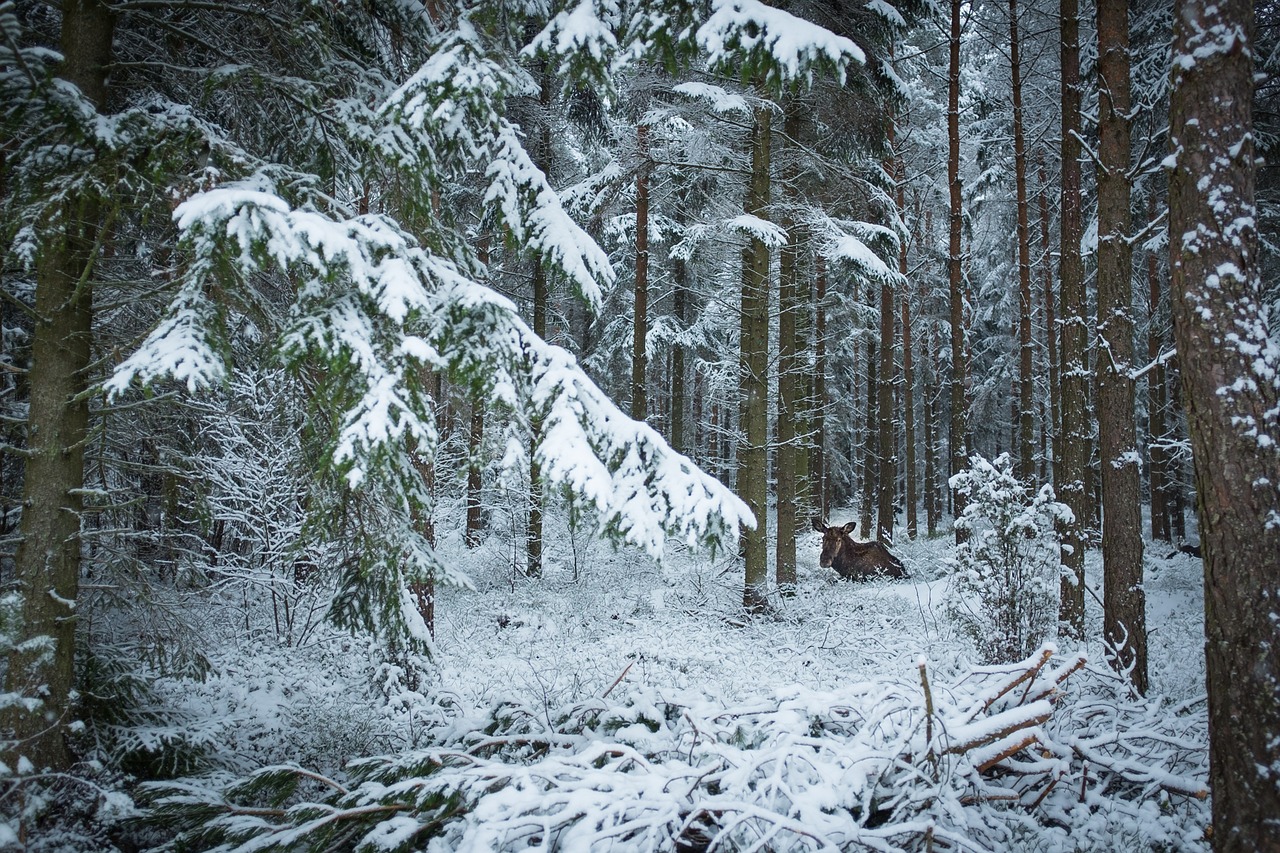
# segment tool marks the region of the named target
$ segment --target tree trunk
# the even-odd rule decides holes
[[[967,368],[965,348],[964,299],[961,248],[963,215],[960,174],[959,98],[960,88],[960,48],[962,0],[951,0],[948,106],[948,178],[950,201],[949,255],[948,260],[951,339],[950,423],[949,440],[949,470],[952,477],[968,466],[965,444],[967,429]],[[964,497],[950,489],[951,506],[955,516],[959,516],[964,506]],[[963,541],[964,532],[958,527],[955,531],[956,543]]]
[[[1032,303],[1027,166],[1024,132],[1017,0],[1009,0],[1012,93],[1017,209],[1017,229],[1019,290],[1018,340],[1019,344],[1018,415],[1017,426],[1019,433],[1017,476],[1026,483],[1034,478],[1033,350],[1032,335]]]
[[[863,464],[863,485],[860,509],[860,528],[864,537],[872,538],[873,502],[878,494],[879,468],[878,464],[879,426],[879,396],[877,347],[874,341],[868,339],[866,350],[867,361],[866,370],[867,415],[862,452]]]
[[[89,415],[87,388],[92,355],[93,269],[98,250],[101,207],[95,199],[70,197],[64,203],[65,229],[41,246],[36,265],[36,320],[28,380],[30,389],[20,542],[15,559],[15,579],[22,594],[22,619],[18,646],[9,658],[5,691],[42,700],[37,711],[25,711],[13,704],[3,714],[3,728],[12,732],[14,745],[4,759],[11,769],[22,755],[37,769],[66,770],[73,760],[64,736],[73,714],[70,706],[75,674],[76,608],[79,588],[84,451]],[[105,108],[107,97],[105,66],[111,62],[114,15],[102,0],[68,0],[63,5],[60,76],[80,89],[99,111]]]
[[[639,162],[637,166],[636,183],[636,217],[633,334],[631,373],[631,418],[642,422],[647,416],[646,384],[648,319],[649,219],[649,198],[648,127],[641,123],[636,130]]]
[[[756,529],[743,531],[743,550],[745,562],[743,605],[748,612],[762,612],[767,606],[768,459],[769,283],[769,255],[766,243],[753,237],[750,246],[743,251],[740,344],[740,387],[741,425],[745,439],[738,450],[738,493],[756,518]],[[752,170],[744,207],[745,212],[762,218],[766,217],[770,194],[770,110],[764,107],[757,109],[751,135]]]
[[[796,422],[800,409],[798,382],[801,370],[801,347],[797,335],[797,316],[801,308],[798,282],[801,241],[798,226],[791,213],[794,198],[795,156],[799,152],[792,152],[793,156],[787,161],[784,196],[788,197],[779,223],[787,234],[787,243],[781,248],[779,266],[779,297],[778,392],[776,468],[776,579],[780,593],[793,596],[796,584],[796,533],[799,528],[797,493],[797,466],[800,450],[796,433]],[[786,98],[784,129],[787,140],[799,140],[802,119],[799,102],[794,98]]]
[[[916,432],[914,400],[916,379],[913,360],[910,303],[910,293],[903,293],[901,315],[903,349],[903,386],[904,420],[906,520],[908,538],[915,539],[918,535]],[[900,271],[905,277],[907,261],[905,247],[899,258]]]
[[[1064,635],[1079,641],[1084,638],[1084,548],[1083,525],[1091,513],[1085,487],[1088,463],[1087,446],[1088,435],[1085,351],[1087,326],[1083,269],[1080,254],[1081,228],[1080,110],[1079,25],[1078,0],[1060,0],[1062,133],[1060,263],[1062,338],[1061,347],[1061,391],[1062,417],[1061,458],[1055,460],[1055,483],[1058,496],[1071,510],[1075,520],[1062,525],[1060,533],[1065,571],[1061,584],[1060,621]]]
[[[1162,445],[1166,440],[1165,431],[1166,388],[1167,380],[1163,363],[1158,361],[1163,345],[1161,310],[1161,293],[1158,258],[1155,251],[1149,251],[1147,258],[1147,273],[1149,297],[1148,358],[1155,365],[1148,375],[1148,447],[1150,463],[1151,537],[1156,541],[1170,541],[1170,524],[1167,500],[1167,452]],[[1156,213],[1154,191],[1148,195],[1148,221],[1154,221]]]
[[[1253,67],[1250,45],[1253,11],[1249,0],[1185,0],[1175,16],[1174,67],[1171,101],[1171,145],[1177,159],[1170,180],[1170,248],[1174,326],[1193,457],[1205,581],[1206,671],[1209,702],[1210,778],[1213,794],[1213,846],[1216,851],[1280,850],[1280,791],[1274,776],[1280,764],[1280,696],[1280,643],[1276,642],[1275,610],[1280,587],[1280,460],[1275,444],[1280,410],[1275,375],[1279,365],[1270,347],[1259,266],[1252,111]]]
[[[1141,504],[1141,468],[1137,440],[1133,369],[1132,276],[1130,198],[1130,87],[1128,13],[1126,0],[1101,0],[1097,7],[1099,106],[1099,156],[1097,172],[1099,235],[1097,284],[1099,353],[1095,361],[1102,498],[1102,545],[1104,569],[1104,636],[1113,668],[1127,675],[1137,692],[1146,694],[1148,685]]]
[[[827,358],[826,353],[826,321],[825,302],[827,283],[825,260],[821,254],[815,254],[814,302],[815,306],[814,335],[814,348],[815,356],[813,380],[813,405],[811,423],[815,452],[812,457],[811,468],[818,513],[824,521],[828,519],[830,508],[830,496],[829,475],[826,459],[826,438],[825,415],[828,404],[826,385]]]
[[[1038,164],[1040,189],[1040,228],[1043,251],[1042,264],[1042,289],[1045,318],[1050,410],[1049,421],[1042,428],[1049,436],[1049,449],[1055,472],[1060,455],[1061,411],[1058,352],[1058,331],[1055,313],[1050,245],[1050,216],[1048,206],[1049,188],[1042,159]]]
[[[894,510],[897,464],[895,449],[895,436],[896,432],[894,399],[895,303],[893,288],[887,284],[882,284],[880,290],[880,354],[878,380],[876,384],[878,423],[877,525],[876,536],[877,541],[891,543],[893,539],[895,516]]]
[[[531,578],[541,578],[543,570],[543,514],[545,490],[537,449],[541,441],[543,424],[541,416],[535,414],[531,419],[531,440],[529,456],[530,471],[526,539],[526,575]],[[539,99],[540,111],[535,164],[550,181],[552,149],[550,119],[552,85],[549,71],[543,67]],[[535,261],[532,277],[532,324],[534,333],[545,340],[549,292],[546,271],[540,262]]]
[[[687,377],[684,345],[677,341],[672,344],[671,371],[671,417],[670,440],[672,448],[683,454],[689,454],[686,437]],[[673,313],[682,330],[687,329],[689,324],[688,309],[688,283],[687,264],[685,260],[678,258],[672,261]]]

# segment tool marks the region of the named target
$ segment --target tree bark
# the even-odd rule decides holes
[[[961,242],[963,220],[961,182],[959,173],[960,157],[959,118],[961,17],[962,0],[951,0],[948,102],[948,181],[950,198],[949,249],[948,263],[951,336],[950,424],[949,439],[949,472],[952,477],[968,466],[965,442],[967,431],[967,366],[965,348],[964,299]],[[953,490],[949,490],[953,514],[959,517],[964,505],[964,496]],[[956,543],[963,541],[964,532],[958,527],[955,531]]]
[[[543,513],[545,488],[537,452],[542,436],[543,422],[541,416],[535,414],[531,419],[531,441],[529,451],[529,488],[526,536],[526,575],[531,578],[541,578],[543,570]],[[549,71],[544,67],[542,71],[539,99],[540,111],[535,164],[550,180],[552,149],[550,118],[552,83]],[[546,339],[546,322],[549,298],[549,288],[545,269],[540,262],[535,261],[532,277],[532,323],[534,334]]]
[[[761,612],[767,608],[768,454],[769,289],[769,254],[767,244],[753,237],[750,246],[743,251],[740,342],[740,399],[741,425],[745,439],[738,449],[738,491],[757,521],[755,529],[743,531],[743,551],[745,563],[743,606],[749,612]],[[756,112],[751,134],[751,176],[744,204],[746,214],[765,218],[770,197],[771,112],[762,106]]]
[[[684,345],[677,340],[672,346],[671,369],[671,418],[670,439],[672,448],[683,454],[689,454],[686,435],[687,373]],[[682,330],[687,329],[689,324],[688,309],[688,281],[687,264],[685,260],[678,258],[672,261],[673,312]]]
[[[1055,471],[1060,453],[1061,409],[1058,352],[1058,330],[1056,321],[1050,246],[1050,217],[1048,205],[1049,188],[1042,159],[1038,164],[1040,189],[1040,228],[1043,251],[1042,264],[1042,289],[1045,318],[1050,410],[1049,421],[1041,427],[1049,436],[1049,450]]]
[[[1132,266],[1130,200],[1130,80],[1127,0],[1099,0],[1097,11],[1099,102],[1099,155],[1097,171],[1099,238],[1097,287],[1099,354],[1095,361],[1102,498],[1102,544],[1104,571],[1104,631],[1108,657],[1117,671],[1126,675],[1141,695],[1148,691],[1147,655],[1141,507],[1141,466],[1138,452],[1133,371]]]
[[[1165,440],[1165,411],[1167,404],[1167,380],[1164,364],[1158,360],[1161,354],[1164,340],[1161,311],[1162,293],[1160,282],[1158,257],[1154,250],[1147,253],[1147,275],[1149,296],[1148,359],[1155,365],[1148,375],[1148,438],[1151,508],[1151,538],[1156,541],[1170,541],[1170,523],[1167,499],[1167,452],[1162,445]],[[1147,217],[1152,222],[1156,215],[1154,191],[1148,194]]]
[[[5,690],[42,701],[33,712],[11,705],[0,721],[14,743],[3,759],[12,769],[23,755],[38,769],[67,770],[73,759],[64,735],[71,718],[81,550],[81,523],[84,452],[89,416],[88,374],[91,362],[94,263],[98,254],[101,208],[96,198],[70,196],[64,203],[62,231],[46,237],[36,262],[36,319],[28,380],[30,389],[20,542],[15,559],[15,579],[23,599],[19,642],[9,658]],[[107,106],[106,66],[111,62],[114,16],[102,0],[68,0],[63,5],[60,46],[64,58],[59,76],[80,89],[99,112]]]
[[[877,516],[876,540],[890,544],[893,539],[895,517],[894,506],[897,475],[897,460],[895,450],[894,386],[895,348],[895,298],[893,288],[886,283],[880,286],[880,353],[878,379],[876,383],[878,424]]]
[[[878,364],[876,343],[868,338],[866,349],[866,380],[867,410],[862,451],[863,467],[863,477],[861,497],[860,526],[864,536],[872,537],[873,504],[878,494],[879,468],[878,464],[879,426]]]
[[[788,201],[780,218],[780,224],[787,234],[787,242],[780,250],[778,307],[779,313],[777,441],[776,458],[776,580],[780,593],[793,596],[797,582],[796,565],[796,533],[800,528],[797,477],[798,460],[801,453],[797,437],[796,422],[800,412],[799,380],[801,371],[801,345],[797,335],[797,316],[801,308],[798,283],[801,240],[800,229],[791,212],[794,202],[795,158],[799,152],[795,151],[786,163],[784,198]],[[800,137],[802,117],[798,100],[789,96],[785,103],[784,131],[787,139],[796,141]]]
[[[825,415],[829,402],[827,398],[826,383],[827,360],[826,353],[826,315],[824,303],[826,297],[827,281],[825,260],[821,254],[815,254],[814,301],[815,308],[814,331],[814,348],[815,356],[813,382],[813,406],[811,420],[815,452],[811,461],[812,478],[818,512],[823,521],[828,519],[830,507],[830,491],[828,467],[826,461],[826,438]]]
[[[1017,476],[1026,483],[1033,479],[1035,471],[1033,397],[1034,377],[1033,373],[1032,302],[1027,165],[1024,130],[1017,0],[1009,0],[1012,96],[1015,161],[1019,287],[1018,339],[1019,345],[1018,408],[1017,426],[1019,433]]]
[[[914,367],[910,301],[910,294],[905,291],[902,297],[901,316],[902,331],[905,471],[906,519],[908,538],[915,539],[918,535],[918,496],[915,411],[914,402],[916,380]],[[905,279],[907,272],[907,258],[904,246],[899,259],[899,268]]]
[[[1213,794],[1213,847],[1219,851],[1280,850],[1280,791],[1274,776],[1280,764],[1280,695],[1280,651],[1274,618],[1280,585],[1280,457],[1274,442],[1280,421],[1275,354],[1270,352],[1259,265],[1252,114],[1253,64],[1250,46],[1253,10],[1249,0],[1185,0],[1175,12],[1174,67],[1171,100],[1171,143],[1176,159],[1170,181],[1170,250],[1174,328],[1193,456],[1205,580],[1206,673],[1209,702],[1210,778]]]
[[[1088,437],[1085,351],[1087,326],[1083,269],[1080,254],[1081,226],[1080,112],[1081,98],[1078,0],[1060,0],[1062,133],[1060,258],[1061,318],[1061,391],[1062,417],[1061,458],[1055,460],[1055,481],[1058,498],[1069,507],[1075,519],[1061,526],[1062,562],[1067,569],[1062,580],[1059,618],[1063,635],[1079,641],[1084,638],[1084,549],[1083,524],[1091,515],[1086,492],[1087,444]]]
[[[646,380],[647,365],[649,250],[649,197],[648,126],[639,123],[636,130],[638,162],[636,177],[636,218],[632,362],[630,398],[632,419],[642,421],[647,417]]]

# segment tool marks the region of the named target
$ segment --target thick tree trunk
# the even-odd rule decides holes
[[[1009,0],[1012,93],[1015,163],[1019,289],[1018,341],[1019,345],[1018,406],[1017,428],[1019,433],[1017,476],[1027,483],[1034,477],[1034,452],[1032,302],[1027,165],[1024,130],[1017,0]]]
[[[743,252],[740,341],[740,418],[745,439],[738,449],[738,493],[754,515],[757,523],[755,529],[743,531],[743,551],[745,562],[743,605],[748,612],[760,612],[767,608],[768,460],[769,282],[769,254],[767,244],[755,237]],[[770,111],[765,107],[756,111],[751,137],[752,170],[744,205],[745,213],[765,218],[770,197]]]
[[[1127,675],[1137,692],[1146,694],[1148,685],[1141,504],[1141,466],[1137,443],[1133,366],[1132,277],[1130,197],[1130,87],[1128,13],[1126,0],[1100,0],[1096,9],[1099,64],[1099,158],[1097,172],[1099,232],[1098,267],[1098,357],[1095,362],[1103,511],[1102,544],[1104,568],[1104,634],[1113,668]]]
[[[15,559],[15,579],[23,597],[19,644],[9,658],[5,691],[42,700],[34,712],[10,705],[0,721],[15,742],[3,759],[12,769],[22,755],[38,769],[66,770],[73,760],[64,736],[72,717],[70,705],[75,673],[76,608],[79,588],[84,451],[89,415],[87,387],[91,360],[94,261],[98,253],[100,206],[96,200],[71,197],[64,202],[64,227],[41,246],[36,265],[36,316],[29,381],[30,389],[20,542]],[[114,15],[101,0],[66,0],[61,24],[62,78],[79,88],[100,111],[105,108],[107,96],[105,67],[111,62]]]
[[[963,218],[961,184],[959,172],[960,159],[959,112],[960,73],[961,0],[951,0],[948,106],[948,178],[950,201],[949,255],[948,259],[951,336],[950,424],[949,439],[949,472],[952,477],[968,466],[965,442],[967,431],[967,365],[965,347],[965,313],[961,249],[961,241]],[[959,516],[964,506],[964,497],[953,490],[949,490],[951,507],[955,516]],[[957,543],[964,540],[964,532],[957,527],[955,534]]]
[[[1086,470],[1088,466],[1087,379],[1085,356],[1087,326],[1083,269],[1080,254],[1081,226],[1080,110],[1079,25],[1078,0],[1060,0],[1062,130],[1060,264],[1062,337],[1061,348],[1061,455],[1054,468],[1057,496],[1072,510],[1074,521],[1061,525],[1062,562],[1067,569],[1061,582],[1060,619],[1062,634],[1077,640],[1084,638],[1084,548],[1083,525],[1092,515],[1086,491]]]
[[[647,418],[646,378],[647,366],[649,251],[649,197],[648,126],[641,124],[636,128],[638,161],[636,177],[636,215],[633,332],[630,394],[632,419],[642,421]]]
[[[1280,850],[1280,790],[1274,777],[1280,764],[1280,643],[1276,642],[1275,610],[1280,588],[1280,462],[1274,439],[1280,430],[1275,355],[1268,355],[1268,332],[1258,262],[1257,212],[1254,202],[1255,151],[1252,130],[1253,61],[1250,46],[1253,12],[1249,0],[1184,0],[1175,15],[1174,68],[1171,102],[1171,144],[1177,160],[1170,179],[1170,247],[1174,326],[1191,440],[1205,577],[1205,624],[1214,849],[1220,851]]]

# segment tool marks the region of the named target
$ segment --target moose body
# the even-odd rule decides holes
[[[878,541],[858,542],[850,536],[856,527],[856,522],[850,522],[842,526],[829,527],[816,518],[812,522],[814,530],[823,534],[823,540],[820,565],[825,568],[833,568],[842,577],[849,580],[860,580],[880,576],[900,579],[907,577],[903,563]]]

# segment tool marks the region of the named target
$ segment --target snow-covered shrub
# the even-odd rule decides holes
[[[827,692],[794,685],[732,705],[703,696],[640,688],[625,702],[591,699],[556,709],[507,702],[438,730],[438,746],[353,762],[340,777],[325,777],[295,765],[270,766],[238,780],[196,780],[150,785],[153,821],[179,830],[178,846],[231,851],[334,848],[400,851],[593,850],[813,850],[1042,849],[1063,850],[1204,849],[1206,753],[1203,704],[1177,709],[1109,689],[1110,672],[1089,668],[1082,657],[1060,658],[1048,646],[1024,661],[932,678],[923,658],[910,676],[857,683]],[[1067,691],[1067,679],[1084,682]]]
[[[1034,496],[1014,474],[1008,454],[1002,454],[992,462],[977,454],[971,456],[969,469],[950,478],[950,486],[966,497],[966,506],[954,525],[968,534],[947,565],[951,580],[948,610],[976,644],[985,663],[997,663],[1024,658],[1045,641],[1055,623],[1061,561],[1055,526],[1070,519],[1070,509],[1056,501],[1052,487],[1046,483]]]

